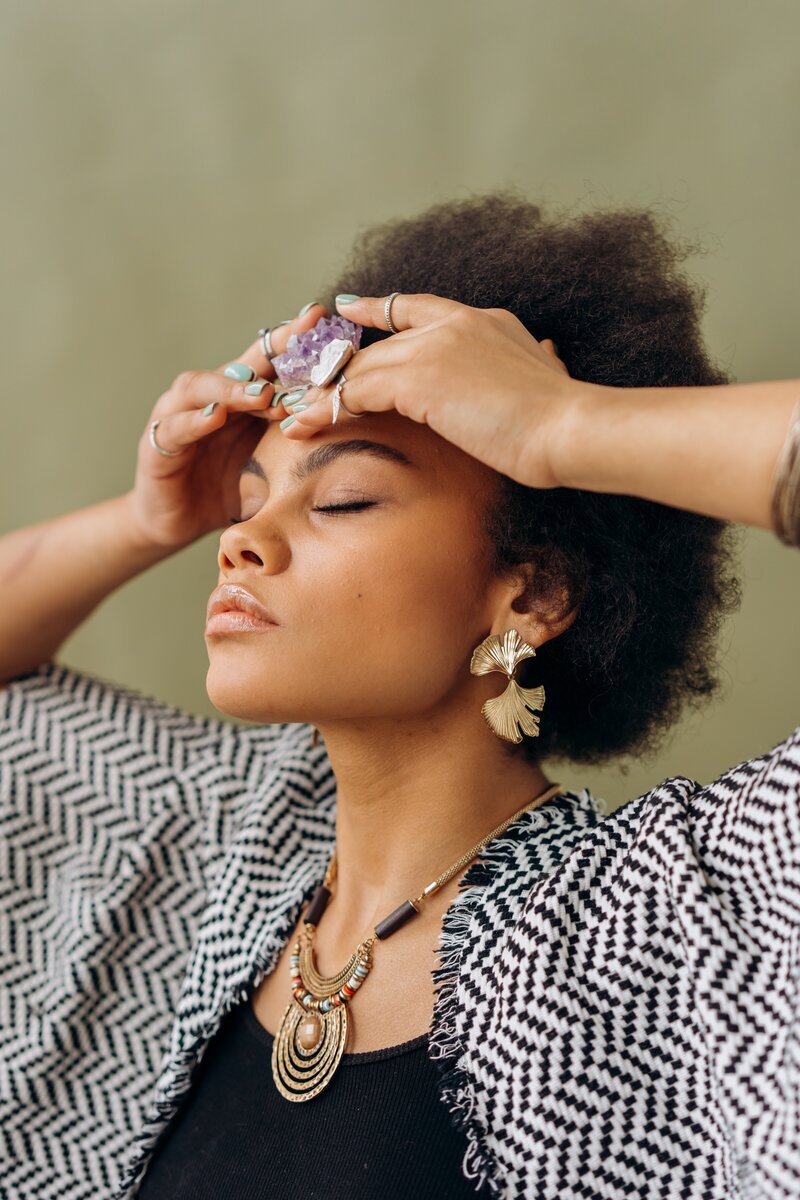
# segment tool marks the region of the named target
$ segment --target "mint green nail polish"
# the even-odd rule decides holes
[[[301,318],[309,312],[311,308],[312,308],[320,302],[317,301],[313,301],[303,306],[297,316]]]
[[[311,407],[310,403],[302,402],[294,402],[291,407],[293,414],[303,411]],[[287,407],[286,401],[283,406]]]
[[[271,402],[271,407],[276,407],[288,393],[288,389],[283,388],[276,391]]]
[[[214,411],[217,406],[217,402],[212,402],[207,405],[202,411],[202,415],[206,417],[210,417]]]
[[[285,407],[296,406],[297,402],[303,398],[307,393],[309,389],[308,385],[292,390],[282,396],[282,401]]]
[[[288,427],[296,418],[295,414],[291,414],[286,418],[280,421],[280,426],[282,429]]]
[[[223,375],[241,382],[254,379],[256,374],[253,368],[243,363],[234,363],[227,366],[224,370]]]
[[[353,294],[340,294],[336,296],[335,302],[337,306],[342,304],[346,305],[354,302],[360,299],[360,296]]]
[[[252,396],[260,396],[261,393],[266,385],[267,381],[265,380],[260,380],[247,384],[244,390],[245,394]]]

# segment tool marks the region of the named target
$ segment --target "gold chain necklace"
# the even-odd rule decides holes
[[[518,817],[563,790],[557,782],[505,820],[412,900],[407,900],[374,927],[374,935],[360,943],[344,967],[335,976],[325,977],[317,972],[313,958],[313,941],[315,929],[331,897],[330,885],[336,878],[336,851],[335,846],[322,885],[317,889],[305,914],[303,931],[295,943],[290,961],[292,996],[274,1040],[271,1063],[274,1081],[279,1091],[288,1101],[300,1102],[312,1099],[328,1086],[345,1051],[348,1035],[348,1004],[363,983],[372,966],[372,950],[375,940],[387,938],[421,910],[417,907],[439,890],[489,842],[502,833]]]

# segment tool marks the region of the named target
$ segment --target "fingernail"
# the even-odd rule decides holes
[[[294,406],[305,396],[309,389],[307,385],[284,394],[282,402],[285,408]]]
[[[202,411],[202,415],[206,417],[210,417],[214,411],[217,406],[217,402],[212,402],[207,405]]]
[[[353,294],[340,294],[335,297],[335,302],[337,306],[350,304],[359,300],[360,296]]]
[[[255,379],[256,373],[253,368],[246,364],[237,362],[226,366],[223,373],[225,376],[241,382]]]
[[[292,406],[292,413],[295,414],[308,408],[312,405],[310,403],[302,402],[293,402]],[[284,403],[284,407],[288,407],[285,401]]]
[[[286,418],[280,421],[280,426],[282,429],[288,427],[296,418],[296,414],[291,414]]]
[[[248,384],[244,389],[245,394],[252,396],[259,396],[268,382],[265,380],[259,380]]]
[[[311,308],[312,308],[320,302],[315,300],[303,306],[299,312],[297,316],[301,318],[309,312]]]
[[[289,390],[284,388],[276,391],[271,401],[271,407],[277,407],[284,397],[289,394]]]

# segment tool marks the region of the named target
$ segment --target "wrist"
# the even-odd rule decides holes
[[[159,562],[173,554],[179,547],[168,547],[155,541],[142,526],[137,517],[135,509],[135,498],[131,491],[115,498],[111,503],[115,506],[115,527],[124,539],[126,547],[131,556],[133,565],[139,570]]]
[[[558,486],[599,491],[613,490],[604,467],[605,457],[603,447],[615,419],[619,417],[624,397],[620,397],[620,390],[613,387],[575,380],[575,386],[567,397],[559,402],[557,426],[550,439],[549,464]]]

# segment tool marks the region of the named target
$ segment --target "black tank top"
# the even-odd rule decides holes
[[[139,1200],[312,1200],[323,1197],[327,1200],[397,1200],[429,1196],[444,1200],[476,1196],[475,1183],[464,1178],[460,1169],[467,1143],[436,1093],[437,1067],[427,1056],[427,1034],[401,1044],[371,1052],[345,1053],[330,1085],[311,1101],[291,1104],[277,1090],[271,1072],[272,1035],[259,1023],[248,997],[224,1017],[195,1072],[190,1090],[157,1145],[136,1195]]]

